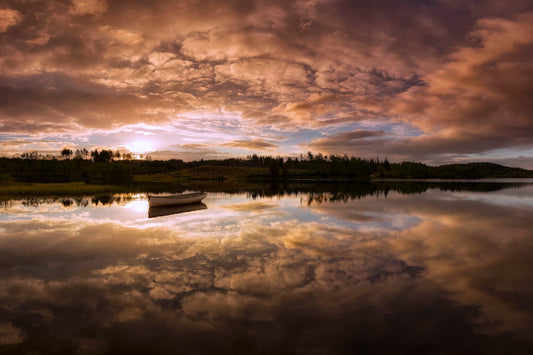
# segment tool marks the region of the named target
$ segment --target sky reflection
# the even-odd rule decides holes
[[[134,195],[106,205],[64,206],[58,201],[30,206],[22,200],[14,201],[0,215],[0,350],[17,352],[102,353],[113,352],[146,353],[206,352],[303,353],[399,353],[428,352],[527,353],[533,351],[533,317],[531,277],[533,273],[531,224],[533,187],[486,193],[447,192],[432,189],[422,194],[408,195],[392,192],[385,197],[368,196],[358,199],[308,204],[309,195],[302,193],[269,198],[250,199],[246,194],[210,193],[204,201],[207,209],[148,219],[145,195]],[[501,199],[512,201],[519,195],[523,204],[498,203]]]

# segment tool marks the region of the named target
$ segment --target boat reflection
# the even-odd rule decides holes
[[[177,214],[199,210],[207,209],[207,205],[203,203],[197,203],[193,204],[183,205],[167,206],[155,207],[153,206],[149,208],[148,213],[148,218],[152,218],[165,216],[175,214]]]

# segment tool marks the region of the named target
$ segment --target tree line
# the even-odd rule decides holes
[[[424,179],[435,178],[458,179],[501,178],[533,178],[533,171],[519,168],[512,168],[493,163],[481,163],[453,164],[437,166],[431,166],[418,162],[407,161],[396,163],[389,162],[387,158],[383,159],[377,158],[365,159],[360,157],[316,154],[309,152],[298,157],[278,157],[251,155],[245,158],[234,158],[215,160],[203,160],[185,163],[187,167],[206,166],[255,167],[269,168],[271,178],[299,178],[326,179],[345,178],[349,179],[356,178],[393,178]]]
[[[309,152],[296,157],[277,157],[252,155],[242,158],[233,158],[185,162],[179,159],[163,160],[138,160],[111,150],[94,150],[90,152],[85,149],[72,151],[67,147],[60,152],[63,159],[43,157],[33,153],[24,154],[19,158],[0,158],[0,181],[37,182],[64,182],[81,181],[97,183],[128,183],[134,175],[141,175],[172,172],[177,170],[200,167],[221,167],[262,168],[263,173],[257,173],[257,169],[251,169],[250,178],[274,180],[339,180],[378,178],[397,178],[420,179],[437,178],[456,179],[497,178],[533,178],[533,171],[517,168],[512,168],[492,163],[477,163],[430,166],[417,162],[390,163],[386,158],[382,160],[378,158],[366,159],[353,156],[322,155]]]
[[[98,162],[109,162],[115,159],[132,160],[133,158],[132,154],[128,152],[126,153],[121,153],[118,150],[114,152],[112,150],[106,149],[99,151],[96,149],[90,152],[86,148],[78,149],[74,151],[69,148],[63,148],[61,151],[61,156],[65,159],[69,159],[72,157],[75,159],[86,159],[90,156],[93,161]]]
[[[90,151],[84,148],[73,150],[69,148],[63,148],[59,155],[47,154],[42,154],[36,151],[22,153],[20,157],[21,159],[30,160],[54,160],[63,159],[68,160],[72,159],[81,160],[92,160],[98,162],[109,162],[116,159],[125,160],[133,160],[133,155],[128,152],[122,153],[119,151],[113,151],[109,149],[103,149],[99,151],[97,149]],[[149,156],[145,157],[149,159]]]

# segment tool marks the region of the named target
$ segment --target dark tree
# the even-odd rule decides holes
[[[111,150],[103,150],[99,152],[95,148],[95,150],[91,152],[91,158],[92,156],[94,162],[101,162],[106,163],[112,161],[114,154]]]
[[[72,157],[73,151],[71,149],[67,148],[63,148],[61,152],[61,156],[66,159],[70,159],[71,155]]]
[[[34,152],[26,152],[21,155],[22,158],[25,159],[31,160],[35,160],[39,159],[39,153],[36,151],[32,151]]]
[[[275,160],[273,160],[270,165],[269,169],[272,177],[277,178],[279,174],[279,169],[278,162]]]
[[[74,152],[75,159],[85,159],[88,155],[89,153],[86,148],[81,148],[83,149],[76,149],[75,154]]]

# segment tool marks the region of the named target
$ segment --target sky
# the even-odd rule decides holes
[[[308,152],[388,159],[392,161],[412,160],[432,164],[478,161],[488,161],[533,169],[533,0],[507,0],[463,1],[453,0],[373,1],[351,0],[126,0],[4,0],[0,5],[0,155],[11,156],[31,151],[58,155],[62,148],[110,149],[149,155],[155,159],[176,158],[186,160],[238,157],[252,155],[293,156]]]

